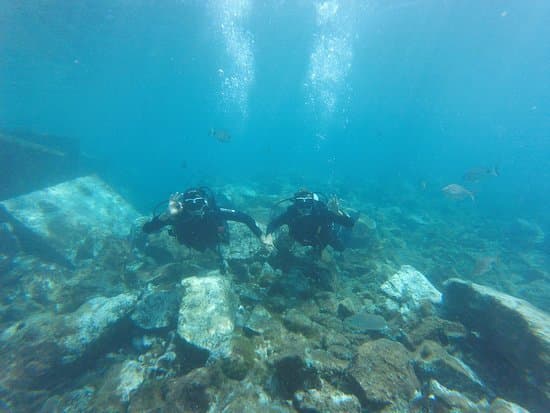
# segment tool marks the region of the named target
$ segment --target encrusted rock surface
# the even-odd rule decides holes
[[[416,395],[420,388],[420,384],[415,375],[412,365],[412,356],[406,348],[399,343],[385,339],[379,339],[361,345],[349,368],[348,373],[352,381],[352,386],[363,407],[375,411],[380,410],[389,412],[400,411],[405,411],[410,402]]]
[[[361,406],[356,396],[343,393],[324,382],[321,389],[310,389],[298,391],[294,394],[294,404],[299,412],[312,413],[361,413]]]
[[[79,365],[85,364],[99,355],[116,347],[116,338],[124,334],[126,330],[124,323],[136,302],[136,296],[131,294],[121,294],[114,297],[97,297],[88,301],[74,312],[66,315],[56,315],[49,313],[38,314],[28,318],[25,323],[18,323],[4,331],[0,339],[0,355],[4,363],[4,374],[0,382],[1,386],[10,390],[9,401],[17,407],[21,396],[42,383],[51,386],[70,378],[77,373]],[[41,401],[39,397],[35,401]]]
[[[97,297],[90,300],[79,308],[75,313],[65,317],[64,321],[66,328],[73,332],[67,335],[61,342],[66,351],[62,359],[64,363],[70,363],[80,358],[88,350],[90,346],[103,339],[117,328],[117,323],[132,310],[137,300],[136,296],[132,294],[121,294],[117,296],[109,298],[103,297]]]
[[[145,329],[154,329],[165,328],[174,325],[177,317],[180,300],[179,294],[174,290],[170,291],[152,291],[145,294],[138,302],[130,317],[133,322],[139,327]]]
[[[418,348],[415,359],[415,371],[420,379],[424,382],[428,382],[433,378],[446,387],[472,395],[477,399],[483,398],[485,387],[481,380],[473,370],[461,360],[447,353],[445,349],[435,342],[426,339]]]
[[[225,357],[231,354],[232,347],[231,343],[232,335],[235,325],[235,315],[237,307],[237,298],[232,291],[229,280],[219,275],[210,275],[205,277],[190,277],[183,280],[182,284],[184,291],[180,307],[177,331],[179,336],[190,344],[208,351],[215,357]]]
[[[457,391],[448,388],[439,383],[437,380],[429,380],[429,403],[433,405],[439,411],[450,412],[473,413],[482,413],[487,412],[488,408],[487,402],[483,400],[478,403],[473,402],[469,398]]]
[[[143,367],[137,361],[131,360],[127,360],[123,365],[120,372],[119,384],[116,389],[116,393],[120,396],[122,402],[127,402],[130,400],[130,395],[138,389],[145,379],[145,373]]]

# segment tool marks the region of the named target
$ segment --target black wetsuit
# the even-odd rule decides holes
[[[316,201],[311,214],[305,215],[300,214],[296,206],[292,205],[283,213],[270,222],[267,228],[267,234],[269,234],[278,228],[283,225],[288,225],[290,236],[295,240],[303,245],[313,246],[323,250],[329,244],[336,250],[341,251],[345,248],[338,235],[339,231],[339,226],[349,228],[353,227],[355,220],[344,213],[337,213],[330,211],[324,203]]]
[[[253,218],[246,214],[230,209],[216,207],[207,211],[201,216],[194,216],[184,212],[175,215],[163,214],[154,218],[143,225],[143,231],[148,234],[157,231],[166,226],[171,225],[173,234],[179,243],[200,251],[203,251],[209,248],[215,249],[221,243],[227,243],[229,240],[227,221],[234,221],[246,224],[249,228],[257,237],[261,236],[262,232]]]

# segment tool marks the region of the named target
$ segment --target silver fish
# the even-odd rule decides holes
[[[226,143],[230,142],[232,137],[231,136],[227,131],[223,129],[219,129],[211,128],[209,134],[219,141],[219,142]]]
[[[467,171],[463,176],[463,180],[471,182],[478,182],[483,179],[489,177],[496,177],[500,175],[499,169],[496,166],[491,168],[483,168],[479,167],[477,168],[473,168]]]
[[[450,184],[442,188],[443,193],[450,198],[460,200],[470,197],[474,202],[475,198],[473,193],[462,186],[457,184]]]

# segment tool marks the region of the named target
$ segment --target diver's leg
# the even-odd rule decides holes
[[[332,227],[328,237],[328,245],[330,245],[335,251],[342,252],[345,248],[344,242],[343,241],[341,237],[342,235],[342,231],[340,226],[340,228]]]

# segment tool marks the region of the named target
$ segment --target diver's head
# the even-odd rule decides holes
[[[200,189],[189,189],[183,194],[182,201],[182,206],[184,211],[191,215],[196,216],[202,216],[207,211],[209,207],[209,203],[207,195]]]
[[[293,199],[294,205],[299,213],[302,215],[309,215],[313,212],[315,205],[319,200],[318,195],[312,192],[305,190],[301,190],[295,194]]]

